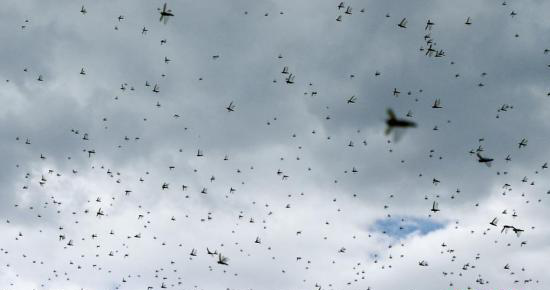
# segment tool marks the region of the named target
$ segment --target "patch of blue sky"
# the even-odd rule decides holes
[[[388,236],[398,239],[402,239],[412,235],[418,235],[422,236],[444,228],[445,224],[430,219],[413,217],[402,216],[400,217],[395,217],[376,220],[372,228],[374,231],[383,233]]]

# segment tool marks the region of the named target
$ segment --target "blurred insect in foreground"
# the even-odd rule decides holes
[[[386,121],[387,127],[384,134],[388,135],[393,131],[394,133],[393,138],[396,142],[400,140],[403,134],[403,129],[410,128],[414,128],[417,126],[415,122],[410,121],[403,119],[398,119],[392,109],[388,109],[387,111],[388,115],[388,119]]]
[[[171,9],[167,9],[167,4],[166,2],[163,6],[162,11],[159,7],[158,9],[160,12],[160,21],[163,21],[164,19],[164,24],[166,24],[168,20],[169,17],[174,16]]]

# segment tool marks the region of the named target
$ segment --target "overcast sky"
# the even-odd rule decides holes
[[[166,23],[159,21],[163,0],[77,1],[4,0],[0,12],[0,202],[0,289],[228,289],[287,290],[310,289],[423,289],[548,289],[550,250],[550,183],[545,163],[550,160],[549,86],[550,44],[550,2],[535,0],[395,1],[347,1],[339,8],[340,1],[246,0],[169,1],[167,7],[173,14]],[[416,123],[416,128],[396,129],[385,135],[388,108],[400,119]],[[219,255],[208,255],[207,249],[228,258],[227,265],[219,264]],[[488,167],[475,154],[495,160]],[[503,225],[523,230],[519,236]],[[430,211],[436,202],[440,211]]]

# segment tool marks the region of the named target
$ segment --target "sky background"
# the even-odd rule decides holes
[[[165,2],[153,0],[80,1],[5,1],[0,12],[0,186],[0,289],[160,289],[163,285],[168,289],[424,289],[548,289],[550,250],[550,184],[544,164],[550,160],[549,90],[550,38],[549,2],[533,0],[397,1],[345,1],[344,7],[352,6],[351,16],[338,9],[339,1],[256,1],[248,0],[168,1],[174,15],[164,25],[157,10]],[[399,117],[416,122],[418,126],[404,131],[399,141],[385,133],[388,107]],[[228,265],[221,265],[205,251],[207,247],[229,258]],[[480,163],[474,153],[481,145],[483,157],[495,158],[490,168]],[[427,38],[435,49],[444,51],[444,57],[426,56]],[[501,233],[502,224],[524,229],[523,234]],[[284,66],[295,76],[293,85],[285,82]],[[407,28],[397,27],[403,17],[408,21]],[[438,203],[440,212],[430,212],[434,201]],[[527,146],[518,148],[523,137],[528,140]],[[437,98],[443,108],[431,108]],[[425,29],[428,19],[434,24],[430,31]],[[498,228],[488,224],[497,216]],[[234,112],[226,109],[232,101]],[[356,103],[346,102],[353,95]]]

